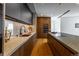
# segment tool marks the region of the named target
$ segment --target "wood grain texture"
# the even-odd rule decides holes
[[[51,49],[54,56],[71,56],[75,55],[76,52],[72,51],[70,48],[66,47],[67,46],[63,43],[62,45],[60,41],[59,41],[55,38],[49,34],[48,35],[48,44],[50,48]]]
[[[32,54],[30,55],[35,56],[52,56],[53,55],[47,43],[47,39],[45,38],[41,38],[37,39],[37,41],[32,51]]]
[[[37,37],[40,38],[47,38],[47,33],[44,32],[44,28],[47,24],[48,30],[49,32],[51,28],[51,20],[50,22],[51,18],[49,17],[37,17]]]

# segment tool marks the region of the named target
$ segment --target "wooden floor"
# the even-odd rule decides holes
[[[47,39],[45,38],[39,38],[36,43],[34,48],[33,49],[32,54],[30,55],[35,56],[52,56],[53,55],[47,43]]]

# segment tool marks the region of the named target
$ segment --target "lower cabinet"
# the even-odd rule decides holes
[[[29,38],[27,42],[26,42],[19,48],[10,56],[31,56],[31,53],[33,49],[34,45],[34,44],[36,41],[36,34],[34,35],[30,38]]]
[[[69,49],[62,44],[58,41],[56,41],[58,40],[49,34],[48,35],[48,42],[49,46],[51,49],[54,56],[71,56],[76,54],[76,52],[75,52],[70,49]]]

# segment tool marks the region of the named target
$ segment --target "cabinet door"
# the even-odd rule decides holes
[[[28,9],[28,7],[23,4],[22,3],[20,8],[21,12],[21,20],[27,23],[31,24],[32,18],[31,19],[32,15],[31,13]]]
[[[36,33],[32,38],[33,42],[33,48],[37,42],[36,35],[37,37]]]
[[[47,38],[47,34],[50,29],[50,17],[37,17],[37,37],[40,38]]]
[[[54,38],[48,34],[48,42],[49,46],[51,49],[52,53],[54,56],[58,56],[59,55],[54,46],[54,41],[53,40]]]
[[[13,56],[30,56],[32,51],[33,45],[31,41],[29,41],[27,42],[18,49],[11,55]],[[30,40],[30,39],[29,38],[29,40]]]
[[[24,56],[30,56],[33,48],[33,42],[31,38],[30,38],[28,42],[26,44],[25,42],[24,51]]]
[[[73,55],[70,51],[61,44],[60,43],[55,40],[57,39],[53,39],[55,49],[60,56],[69,56]]]
[[[48,43],[51,49],[53,54],[56,56],[70,56],[74,54],[72,53],[70,52],[72,51],[70,51],[61,44],[59,43],[61,42],[57,41],[58,40],[53,37],[54,36],[48,35]]]
[[[48,44],[51,50],[53,55],[55,55],[55,52],[56,54],[53,44],[54,43],[50,40],[52,40],[52,38],[49,34],[47,37],[48,37]]]
[[[18,3],[12,3],[14,4],[10,3],[8,4],[6,4],[6,12],[5,10],[6,14],[5,12],[6,15],[16,19],[16,21],[19,20],[29,24],[33,23],[32,22],[32,13],[28,10],[28,6],[27,8],[24,4]]]
[[[19,49],[19,56],[24,56],[24,45],[22,45]]]
[[[19,4],[15,3],[11,4],[13,3],[8,3],[10,4],[6,4],[6,12],[5,10],[6,14],[7,15],[13,18],[21,20],[20,17],[20,12],[21,14],[20,8],[20,4],[18,3]]]

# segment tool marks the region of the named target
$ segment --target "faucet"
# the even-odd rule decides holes
[[[26,32],[25,26],[21,26],[20,29],[20,35],[21,35]]]
[[[6,43],[9,39],[10,41],[11,33],[11,32],[7,30],[7,26],[5,29],[5,41]]]

